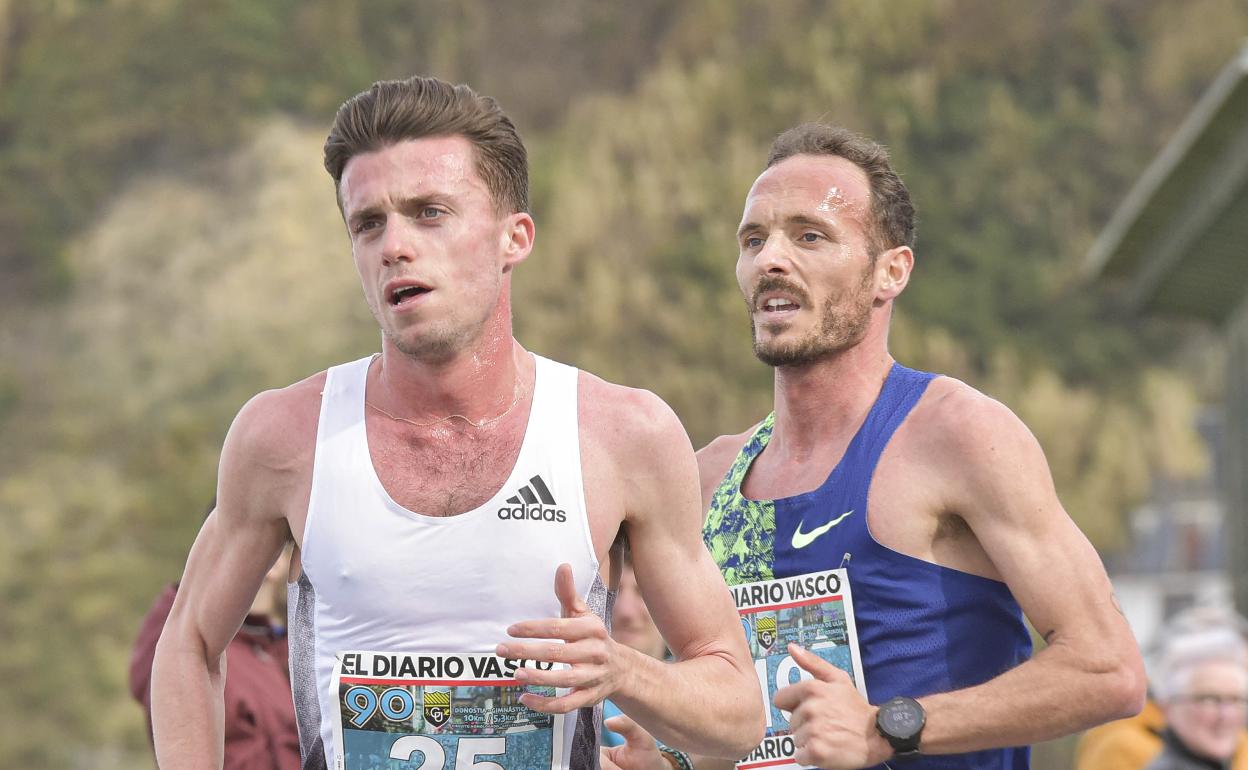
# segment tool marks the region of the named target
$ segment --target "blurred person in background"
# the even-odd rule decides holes
[[[1156,682],[1160,675],[1160,668],[1169,648],[1182,643],[1185,638],[1228,628],[1248,641],[1248,621],[1229,608],[1198,606],[1177,613],[1158,629],[1148,650],[1147,663],[1150,676],[1150,694],[1144,708],[1137,716],[1091,728],[1080,738],[1076,750],[1074,770],[1141,770],[1162,751],[1166,717],[1155,696]],[[1231,766],[1235,770],[1248,770],[1248,730],[1241,728]]]
[[[1169,646],[1161,663],[1156,689],[1156,697],[1167,724],[1162,734],[1163,747],[1161,753],[1146,766],[1146,770],[1229,770],[1233,756],[1243,743],[1243,729],[1248,710],[1248,654],[1243,637],[1230,628],[1220,628],[1180,637]]]
[[[290,551],[288,547],[266,575],[263,584],[240,627],[227,647],[227,671],[224,693],[224,770],[298,770],[300,766],[299,740],[290,686],[286,624],[287,581],[290,565]],[[172,583],[161,592],[143,621],[131,655],[129,681],[131,694],[144,708],[150,741],[152,735],[151,674],[156,645],[178,590],[178,583]]]

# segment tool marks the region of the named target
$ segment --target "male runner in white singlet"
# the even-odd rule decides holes
[[[512,336],[510,280],[533,246],[525,150],[510,121],[492,100],[432,78],[378,83],[341,106],[325,147],[325,164],[334,180],[366,299],[382,331],[381,353],[254,397],[239,413],[222,448],[217,508],[198,535],[155,658],[153,692],[155,742],[162,769],[221,767],[223,654],[268,569],[288,539],[296,543],[290,604],[292,677],[305,767],[521,770],[596,767],[599,704],[606,696],[657,737],[676,747],[723,757],[743,756],[762,736],[761,698],[730,595],[700,539],[699,482],[691,445],[675,416],[659,399],[530,354]],[[641,591],[678,662],[665,664],[612,641],[605,627],[607,557],[619,535],[627,534]]]

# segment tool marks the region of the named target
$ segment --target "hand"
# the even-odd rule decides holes
[[[601,751],[601,770],[672,770],[672,766],[659,751],[655,739],[629,717],[621,715],[606,720],[604,724],[625,739],[625,745],[610,747],[604,747]]]
[[[515,641],[498,645],[496,653],[505,658],[566,664],[563,668],[545,671],[527,667],[517,668],[516,679],[524,685],[551,686],[571,690],[562,696],[547,697],[525,692],[520,701],[537,712],[564,713],[599,702],[616,692],[623,677],[624,660],[621,654],[624,648],[612,640],[601,620],[589,610],[576,590],[571,566],[563,563],[556,571],[554,589],[561,606],[561,618],[524,621],[510,626],[506,633],[517,638],[561,640],[555,642]]]
[[[801,764],[832,770],[849,770],[874,766],[890,758],[893,752],[891,747],[875,728],[875,710],[857,690],[847,673],[796,644],[788,644],[788,651],[799,667],[814,676],[778,690],[772,700],[778,708],[791,712],[789,723],[796,750],[794,759]]]

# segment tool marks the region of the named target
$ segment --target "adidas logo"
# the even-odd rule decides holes
[[[531,478],[528,484],[521,487],[516,494],[506,499],[507,505],[499,508],[497,515],[501,520],[523,520],[557,522],[565,522],[567,517],[566,511],[558,508],[552,494],[539,475]]]

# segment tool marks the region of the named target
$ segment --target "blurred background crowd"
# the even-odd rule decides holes
[[[0,754],[6,767],[107,769],[152,766],[143,712],[128,692],[131,651],[155,596],[176,578],[215,485],[216,457],[232,416],[250,395],[376,349],[376,331],[360,294],[320,147],[337,104],[376,80],[423,73],[468,83],[502,103],[530,147],[537,246],[514,282],[518,338],[532,350],[659,393],[678,411],[696,445],[757,420],[770,408],[771,372],[754,360],[732,266],[742,200],[776,132],[805,119],[836,121],[885,142],[919,207],[916,276],[894,315],[893,354],[906,365],[953,374],[1009,404],[1039,435],[1066,507],[1103,555],[1140,642],[1153,652],[1155,709],[1176,726],[1194,713],[1243,720],[1242,696],[1202,688],[1236,661],[1234,601],[1244,610],[1248,459],[1248,261],[1231,227],[1248,220],[1248,97],[1243,85],[1246,0],[926,0],[602,2],[552,0],[0,0],[0,598]],[[1046,770],[1073,766],[1076,738],[1038,747],[1033,766]]]

